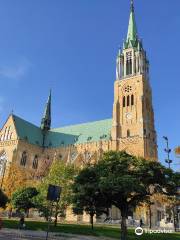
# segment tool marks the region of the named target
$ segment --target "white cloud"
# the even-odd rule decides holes
[[[8,65],[0,66],[0,76],[1,78],[5,78],[11,80],[19,80],[23,78],[27,73],[28,72],[31,65],[31,63],[25,58],[23,58],[23,59],[14,65]]]

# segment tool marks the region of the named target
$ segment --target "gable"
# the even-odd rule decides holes
[[[6,141],[13,140],[17,139],[17,133],[16,129],[12,115],[10,115],[0,131],[0,141]]]

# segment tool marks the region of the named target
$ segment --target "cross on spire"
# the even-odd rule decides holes
[[[131,0],[131,11],[134,11],[134,0]]]

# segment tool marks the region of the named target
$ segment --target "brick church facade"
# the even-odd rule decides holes
[[[0,130],[0,176],[2,177],[8,172],[8,168],[13,161],[20,167],[26,170],[30,169],[35,173],[37,177],[42,177],[44,173],[49,167],[54,159],[73,163],[81,167],[88,163],[96,163],[103,152],[111,150],[124,150],[131,154],[155,161],[158,159],[156,133],[154,123],[154,115],[152,103],[152,92],[149,77],[149,62],[141,40],[138,36],[135,18],[134,6],[132,1],[131,7],[127,37],[118,53],[116,61],[116,78],[114,84],[114,93],[113,114],[112,119],[107,119],[99,121],[63,127],[55,129],[51,127],[51,92],[49,96],[41,123],[41,126],[37,126],[13,114],[10,115]],[[114,212],[114,218],[118,218],[118,213]]]

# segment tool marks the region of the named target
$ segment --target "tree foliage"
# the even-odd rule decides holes
[[[177,157],[180,157],[180,146],[179,146],[175,148],[175,153]]]
[[[0,189],[0,208],[5,208],[6,205],[8,201],[8,198],[4,192]]]
[[[34,181],[32,176],[31,175],[30,171],[26,171],[20,167],[15,163],[12,163],[9,170],[8,174],[5,178],[3,182],[3,188],[5,191],[6,194],[10,199],[12,195],[18,188],[23,188],[30,186],[35,185],[35,181]]]
[[[178,185],[178,177],[171,170],[164,167],[158,162],[153,161],[149,161],[142,158],[137,158],[128,154],[125,152],[119,152],[111,151],[105,153],[102,158],[92,169],[90,176],[86,180],[83,184],[90,185],[93,177],[96,176],[96,186],[95,191],[98,190],[99,194],[106,198],[108,203],[115,206],[120,210],[121,214],[121,239],[124,240],[127,238],[127,231],[126,220],[129,211],[133,209],[141,203],[147,202],[154,193],[172,194],[169,189],[176,189]],[[76,195],[81,194],[81,188],[77,189]],[[91,195],[87,196],[88,192],[83,191],[85,196],[90,199]]]
[[[175,173],[171,171],[169,173],[169,179],[166,190],[165,194],[167,198],[167,204],[166,204],[170,211],[172,211],[173,215],[174,230],[176,231],[178,226],[178,217],[177,210],[180,205],[180,173],[177,172]]]
[[[60,200],[53,208],[53,212],[55,216],[55,226],[57,222],[57,217],[58,215],[63,216],[65,215],[65,212],[67,208],[71,203],[72,197],[72,184],[74,180],[75,175],[77,174],[77,170],[74,165],[70,164],[67,164],[62,161],[58,160],[57,160],[52,163],[49,173],[43,180],[42,182],[38,187],[38,189],[40,193],[36,198],[37,207],[39,211],[41,216],[43,216],[47,219],[49,215],[50,212],[49,205],[48,201],[46,200],[47,196],[47,193],[49,184],[60,186],[62,189]]]
[[[29,210],[29,209],[34,208],[36,207],[34,201],[34,197],[38,195],[38,192],[36,188],[32,187],[27,187],[29,188],[23,188],[18,190],[13,193],[12,198],[12,203],[13,207],[19,210],[23,210],[27,215]]]
[[[73,190],[74,194],[73,199],[73,210],[75,214],[82,214],[84,210],[86,213],[90,215],[90,220],[93,230],[93,219],[94,215],[99,216],[103,214],[103,213],[108,214],[108,209],[110,205],[106,198],[101,194],[100,195],[99,189],[97,184],[98,180],[98,176],[96,171],[94,167],[88,167],[84,169],[83,169],[75,179],[75,181],[73,185]]]

